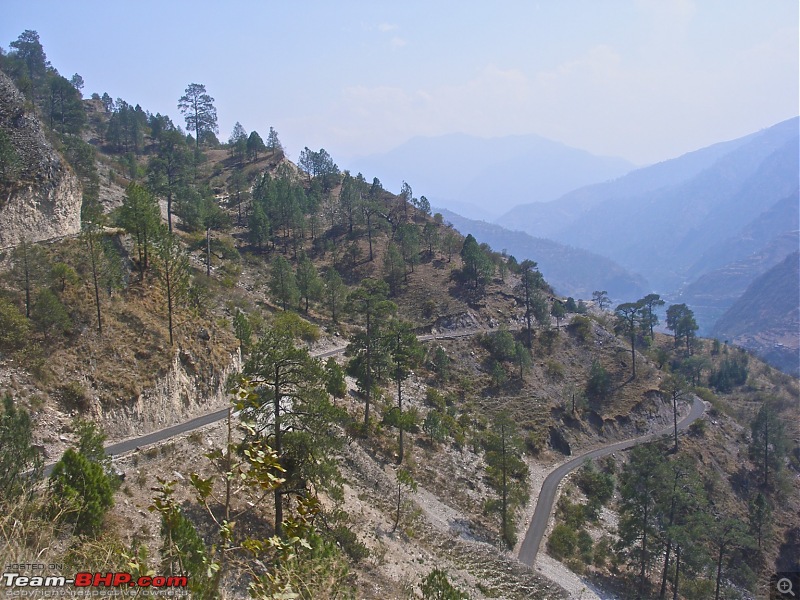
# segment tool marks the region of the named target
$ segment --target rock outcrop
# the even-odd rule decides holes
[[[82,195],[80,183],[70,167],[48,141],[37,118],[26,109],[24,99],[9,77],[0,71],[0,127],[10,141],[19,160],[19,168],[13,181],[3,187],[0,197],[0,249],[15,245],[24,239],[35,242],[77,233],[80,228],[80,214]]]

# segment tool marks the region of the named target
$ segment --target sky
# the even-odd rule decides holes
[[[485,137],[533,133],[600,155],[622,157],[640,166],[660,161],[718,142],[752,133],[799,114],[798,0],[678,0],[416,1],[215,1],[83,1],[3,0],[0,21],[0,44],[6,50],[25,28],[37,31],[51,64],[66,78],[77,72],[85,79],[84,95],[104,92],[155,113],[169,114],[177,124],[185,125],[176,103],[189,83],[202,83],[216,102],[221,140],[226,141],[236,121],[264,137],[274,127],[292,159],[305,147],[326,149],[343,169],[351,158],[390,150],[410,138],[460,132]]]

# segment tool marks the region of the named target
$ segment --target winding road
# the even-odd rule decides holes
[[[576,457],[561,465],[550,473],[544,481],[538,498],[534,514],[520,549],[518,557],[520,561],[529,566],[534,565],[543,536],[547,528],[550,517],[553,511],[553,505],[558,486],[565,476],[588,460],[606,456],[615,452],[625,450],[637,445],[652,441],[662,436],[673,432],[674,427],[670,426],[658,432],[612,444],[590,451]],[[705,413],[705,403],[695,396],[690,412],[678,424],[678,431],[684,431]]]
[[[111,444],[105,447],[106,454],[112,456],[126,453],[147,445],[154,444],[222,420],[227,417],[230,408],[226,407],[175,425],[137,437]],[[451,339],[470,336],[483,331],[479,329],[471,329],[447,333],[433,334],[426,334],[418,336],[419,340],[424,342],[442,339]],[[311,352],[312,356],[319,358],[325,358],[343,353],[347,347],[342,346],[319,352]],[[44,467],[44,476],[50,476],[55,463],[50,463]]]

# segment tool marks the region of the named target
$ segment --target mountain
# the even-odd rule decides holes
[[[621,198],[633,198],[645,196],[658,190],[675,186],[699,174],[727,154],[747,143],[747,137],[720,143],[650,166],[634,170],[617,179],[578,188],[553,201],[523,204],[515,207],[497,219],[496,223],[510,229],[523,230],[533,235],[545,237],[555,237],[567,226],[593,207]]]
[[[616,180],[584,187],[551,202],[518,206],[497,220],[499,224],[606,255],[626,268],[643,274],[658,289],[673,290],[734,258],[740,259],[764,246],[776,235],[797,229],[797,218],[791,214],[791,202],[796,203],[800,137],[798,133],[798,117],[742,138],[714,145],[656,165],[636,170]]]
[[[377,175],[388,189],[399,190],[403,179],[413,186],[416,195],[425,195],[432,203],[474,218],[495,218],[520,203],[550,201],[578,187],[618,177],[632,170],[635,165],[618,158],[600,157],[536,135],[520,135],[497,138],[481,138],[464,134],[450,134],[436,137],[416,137],[386,153],[354,159],[349,166],[350,170]]]
[[[527,259],[535,260],[545,278],[560,295],[589,299],[595,290],[606,289],[612,298],[638,297],[645,294],[648,288],[647,283],[641,276],[628,272],[613,261],[597,254],[544,239],[534,237],[522,232],[508,230],[494,224],[469,219],[442,208],[442,215],[463,235],[472,234],[481,243],[487,243],[495,249],[504,250],[520,261]]]
[[[787,225],[796,224],[800,218],[798,214],[800,199],[796,192],[781,200],[750,223],[738,233],[705,254],[690,270],[704,273],[680,290],[679,301],[693,307],[702,334],[706,334],[716,321],[744,292],[753,280],[781,262],[785,257],[795,251],[800,243],[797,226],[787,231]]]
[[[800,326],[800,253],[795,251],[774,267],[753,281],[744,293],[717,322],[712,331],[714,337],[727,340],[753,351],[785,371],[797,376],[800,372],[800,341],[797,334]]]

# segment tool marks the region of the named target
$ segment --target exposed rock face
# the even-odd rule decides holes
[[[82,194],[78,179],[67,164],[44,136],[40,123],[34,115],[26,111],[23,97],[6,75],[0,71],[0,127],[9,138],[20,160],[21,167],[15,182],[8,189],[4,189],[0,198],[0,248],[10,247],[25,239],[29,241],[40,241],[77,233],[80,228],[80,214]]]
[[[170,369],[156,384],[153,388],[147,389],[131,404],[115,408],[103,410],[100,406],[99,402],[95,402],[95,419],[102,420],[104,430],[113,437],[118,438],[144,434],[177,424],[183,421],[230,405],[231,397],[226,386],[227,379],[231,374],[240,372],[242,368],[241,356],[238,352],[232,355],[228,365],[210,375],[203,376],[196,372],[195,363],[191,356],[183,352],[177,352]]]

